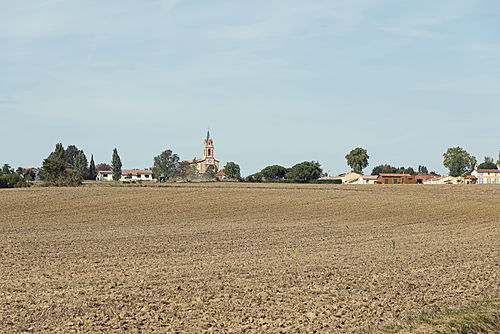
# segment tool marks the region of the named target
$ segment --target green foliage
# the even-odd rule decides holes
[[[81,152],[79,152],[75,158],[74,161],[73,176],[76,180],[80,180],[81,181],[83,177],[84,161],[84,154]]]
[[[350,153],[345,156],[347,163],[351,168],[353,172],[359,173],[361,174],[363,169],[368,166],[368,161],[369,157],[367,153],[367,150],[359,147],[356,148],[350,151]]]
[[[428,175],[429,174],[428,170],[426,166],[419,165],[418,170],[418,174],[424,175]]]
[[[385,165],[380,165],[375,167],[372,171],[371,175],[378,175],[384,173],[389,173],[406,174],[415,175],[418,173],[411,167],[407,167],[407,168],[403,166],[398,168],[395,167],[387,164],[383,164]],[[427,168],[424,166],[419,166],[419,170],[422,170],[427,171]]]
[[[207,169],[204,174],[204,178],[208,180],[214,180],[216,177],[216,172],[214,166],[210,165]]]
[[[0,177],[0,188],[13,188],[24,187],[28,187],[28,185],[24,178],[21,175],[13,173],[9,173],[11,174],[5,174],[1,176]]]
[[[0,171],[0,175],[6,175],[14,173],[14,171],[9,164],[5,163]]]
[[[226,175],[227,178],[234,179],[239,179],[241,178],[240,173],[240,166],[237,164],[233,162],[229,162],[224,166],[223,171]]]
[[[396,173],[397,169],[397,168],[387,164],[383,164],[385,165],[380,165],[373,168],[371,175],[378,175],[382,173]]]
[[[67,168],[68,164],[63,160],[63,156],[59,148],[63,145],[58,144],[55,151],[50,154],[48,158],[44,159],[42,167],[40,171],[40,175],[42,179],[46,182],[46,184],[58,186],[77,186],[81,184],[81,178],[76,177],[71,168]]]
[[[261,173],[262,172],[259,172],[248,176],[243,180],[246,182],[261,182],[263,181],[263,177]]]
[[[477,161],[475,157],[470,155],[467,151],[460,147],[456,147],[450,148],[443,154],[444,159],[443,164],[445,167],[449,169],[449,175],[455,177],[466,175],[471,173],[474,169],[476,165]]]
[[[97,175],[95,163],[93,157],[93,155],[91,155],[91,158],[89,170],[89,179],[91,180],[95,180],[96,178],[96,173]]]
[[[183,180],[189,182],[199,177],[199,174],[195,163],[189,163],[185,161],[180,163],[180,166],[178,176],[179,177]],[[196,161],[196,157],[192,159],[194,160],[192,161]]]
[[[261,174],[265,179],[270,180],[283,179],[287,173],[287,169],[285,167],[278,165],[271,165],[273,166],[268,166],[264,168],[261,172]]]
[[[69,145],[63,152],[63,157],[64,161],[70,165],[70,166],[75,167],[76,159],[80,155],[79,162],[82,166],[81,170],[82,170],[88,166],[88,162],[83,150],[79,150],[75,145]]]
[[[311,161],[312,162],[304,161],[293,166],[288,172],[286,176],[287,179],[292,179],[294,180],[307,182],[309,181],[318,179],[321,176],[322,172],[319,162]]]
[[[497,167],[497,166],[493,161],[495,160],[491,157],[485,157],[484,162],[483,162],[476,167],[479,169],[496,169]]]
[[[113,175],[113,179],[114,181],[118,181],[121,177],[122,171],[121,172],[122,163],[120,158],[118,154],[118,152],[116,148],[113,149],[112,159],[111,168]]]
[[[23,170],[23,174],[22,175],[26,181],[27,180],[34,181],[36,178],[36,172],[32,169],[31,168]]]
[[[160,175],[164,174],[168,178],[174,178],[179,174],[180,170],[180,166],[179,157],[177,154],[173,154],[171,150],[169,149],[164,151],[153,159],[154,164],[152,169],[154,178],[158,178]]]
[[[64,162],[64,148],[62,144],[63,143],[57,143],[54,151],[49,155],[48,159],[53,160],[63,160]]]
[[[111,171],[112,169],[112,168],[109,164],[103,163],[99,163],[96,167],[96,175],[97,173],[97,172],[102,171]]]
[[[499,152],[498,159],[496,163],[499,169],[500,167],[500,150]]]

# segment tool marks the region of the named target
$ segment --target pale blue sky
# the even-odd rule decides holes
[[[117,147],[125,168],[151,167],[153,157],[169,147],[184,159],[202,156],[202,141],[208,126],[213,135],[216,156],[223,164],[232,160],[241,165],[243,176],[255,172],[270,164],[289,166],[305,160],[319,160],[327,173],[337,174],[348,170],[344,156],[354,147],[361,146],[368,150],[370,164],[365,173],[380,163],[410,166],[427,165],[429,169],[444,172],[441,155],[450,146],[462,146],[481,161],[486,154],[498,158],[500,143],[500,1],[434,1],[371,0],[327,1],[147,1],[72,1],[54,0],[20,1],[0,0],[0,97],[1,133],[0,163],[8,162],[13,166],[38,166],[58,142],[83,148],[89,158],[92,153],[97,163],[110,161],[113,147]]]

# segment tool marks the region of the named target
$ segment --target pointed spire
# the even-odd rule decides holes
[[[208,141],[210,137],[209,128],[207,131],[207,136],[206,140],[208,143]]]

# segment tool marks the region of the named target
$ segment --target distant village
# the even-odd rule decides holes
[[[5,163],[0,171],[0,187],[10,187],[27,186],[29,182],[43,182],[48,185],[63,186],[76,186],[85,181],[136,183],[149,182],[195,182],[206,181],[300,183],[321,183],[355,185],[384,184],[388,185],[407,184],[500,184],[500,152],[496,164],[493,158],[487,157],[478,166],[476,158],[460,147],[449,148],[443,155],[444,159],[443,163],[450,171],[449,175],[442,176],[428,171],[426,166],[419,166],[417,172],[412,168],[398,168],[388,165],[381,165],[373,168],[371,175],[366,175],[361,171],[368,166],[368,155],[366,150],[358,147],[346,155],[347,164],[352,170],[332,177],[323,172],[318,161],[305,161],[288,168],[278,165],[268,166],[258,172],[243,178],[240,174],[240,166],[234,162],[229,162],[220,169],[220,161],[215,158],[214,142],[208,130],[206,136],[203,140],[203,158],[182,161],[170,149],[153,158],[154,164],[150,169],[122,169],[121,160],[115,147],[113,151],[111,164],[103,163],[96,165],[92,156],[89,164],[83,151],[72,144],[65,149],[61,144],[57,144],[55,150],[44,160],[41,168],[21,168],[13,169]]]

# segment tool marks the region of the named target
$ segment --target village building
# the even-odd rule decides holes
[[[437,177],[433,178],[423,181],[424,184],[463,184],[465,179],[464,177],[443,176],[442,176],[441,177]]]
[[[378,175],[376,183],[379,184],[416,184],[416,177],[409,174],[386,173],[382,173]]]
[[[496,169],[477,169],[472,172],[471,175],[477,178],[477,184],[500,184],[500,170]]]
[[[225,173],[221,170],[219,170],[216,174],[217,179],[220,181],[225,180],[227,178]]]
[[[209,130],[207,131],[207,135],[203,143],[203,158],[199,159],[191,160],[185,162],[196,166],[198,173],[203,174],[208,170],[211,165],[216,173],[219,169],[219,161],[214,158],[214,145],[213,140],[210,136]]]
[[[119,181],[152,181],[153,179],[152,170],[143,170],[133,169],[129,170],[123,169]],[[100,171],[97,173],[96,180],[99,181],[113,181],[113,171]]]
[[[436,175],[431,174],[425,175],[420,174],[415,176],[416,182],[418,184],[423,184],[430,180],[435,179],[441,177]]]
[[[339,183],[345,184],[349,184],[356,183],[356,182],[361,175],[362,174],[354,173],[356,172],[351,172],[349,173],[341,174],[337,176],[325,176],[318,179],[320,181],[333,180],[337,180],[341,181]]]
[[[361,175],[359,178],[352,182],[350,183],[353,184],[375,184],[377,180],[378,176],[376,175]]]

